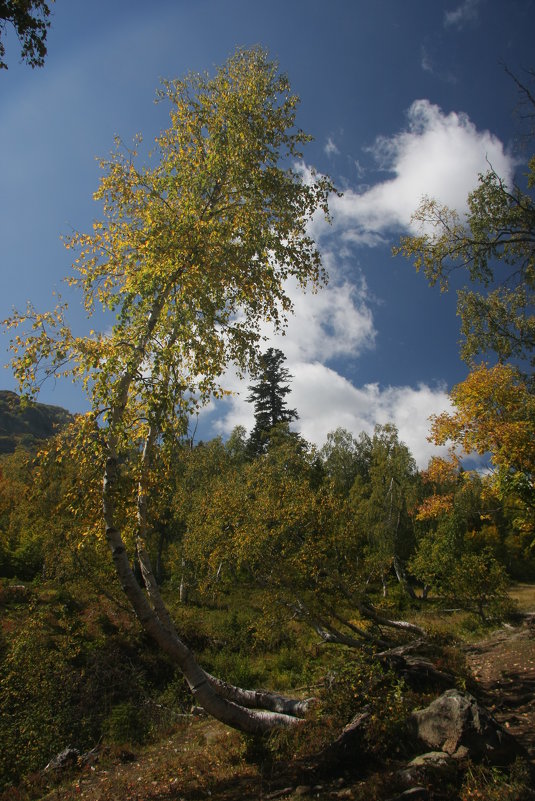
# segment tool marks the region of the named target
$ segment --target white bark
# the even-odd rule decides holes
[[[140,485],[138,489],[138,556],[150,603],[134,576],[116,519],[115,493],[118,480],[118,432],[122,422],[130,388],[135,374],[143,360],[146,348],[163,307],[166,292],[162,292],[149,317],[146,330],[133,352],[132,360],[118,382],[115,402],[111,410],[107,439],[107,452],[102,491],[103,515],[107,540],[121,585],[144,629],[181,669],[197,704],[218,720],[240,730],[251,733],[261,733],[276,727],[291,726],[300,722],[295,715],[299,702],[294,702],[292,714],[277,710],[284,707],[278,696],[272,701],[268,692],[258,694],[233,688],[208,676],[196,661],[192,652],[180,639],[160,594],[144,543],[147,522],[146,493],[143,478],[150,462],[152,448],[158,432],[151,427],[142,458]],[[256,708],[262,700],[263,709]],[[274,709],[266,708],[269,703]],[[240,700],[235,702],[230,696]]]

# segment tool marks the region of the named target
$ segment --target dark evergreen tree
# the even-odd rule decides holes
[[[284,365],[285,357],[280,349],[269,348],[261,358],[257,382],[249,386],[250,394],[247,400],[254,404],[255,418],[255,423],[247,444],[247,450],[250,455],[255,456],[265,452],[269,443],[271,431],[280,424],[287,424],[299,418],[296,409],[288,409],[286,403],[286,397],[291,391],[288,383],[292,376]]]

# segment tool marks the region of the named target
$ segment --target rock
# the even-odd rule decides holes
[[[403,786],[411,788],[416,784],[429,781],[434,783],[454,779],[458,769],[458,765],[455,759],[447,753],[439,751],[433,751],[418,756],[411,760],[405,768],[396,773]]]
[[[268,799],[275,799],[280,798],[284,796],[289,795],[293,792],[293,786],[288,786],[272,792],[265,796]]]
[[[480,705],[472,695],[454,689],[447,691],[424,709],[414,711],[411,715],[417,737],[429,748],[447,753],[458,759],[469,757],[477,761],[484,760],[494,763],[504,764],[512,762],[517,756],[524,755],[522,747],[498,723],[485,708]]]
[[[450,764],[452,757],[448,754],[441,751],[432,751],[415,757],[408,765],[408,767],[439,767]]]

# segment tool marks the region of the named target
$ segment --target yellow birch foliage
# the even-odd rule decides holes
[[[31,305],[4,322],[12,331],[13,367],[23,392],[34,397],[45,379],[69,377],[84,384],[94,413],[106,421],[110,409],[119,409],[125,444],[144,436],[143,420],[157,425],[160,434],[183,432],[185,415],[213,394],[221,393],[219,378],[230,360],[243,367],[256,358],[261,322],[268,319],[281,329],[292,304],[285,288],[288,277],[316,288],[324,279],[319,253],[307,230],[307,222],[319,207],[326,213],[331,181],[319,175],[305,182],[300,168],[301,148],[311,138],[294,125],[298,100],[288,81],[262,49],[238,50],[213,76],[193,74],[163,83],[158,97],[170,106],[170,126],[156,138],[148,163],[142,163],[138,154],[140,135],[128,149],[119,138],[109,158],[101,161],[103,173],[95,198],[103,212],[90,233],[76,232],[65,243],[75,252],[74,269],[66,281],[79,291],[89,317],[99,307],[112,315],[113,323],[107,331],[75,336],[68,321],[68,308],[60,299],[54,311],[41,313]]]
[[[466,453],[489,454],[495,469],[490,485],[500,498],[513,506],[513,526],[525,532],[534,531],[535,419],[535,397],[524,377],[510,364],[498,364],[492,367],[480,363],[466,379],[452,390],[451,396],[455,409],[453,413],[444,413],[433,418],[431,435],[434,443],[443,444],[449,441]]]
[[[513,366],[506,364],[497,364],[493,368],[481,363],[468,375],[466,379],[452,390],[451,395],[455,410],[452,414],[444,413],[433,418],[431,436],[438,445],[450,441],[459,446],[467,453],[475,451],[479,454],[490,453],[494,464],[500,468],[524,472],[528,476],[533,476],[535,465],[535,397]]]

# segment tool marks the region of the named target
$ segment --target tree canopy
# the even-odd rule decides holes
[[[524,361],[533,367],[535,363],[535,318],[533,310],[535,303],[535,205],[532,195],[514,186],[511,190],[491,168],[486,174],[479,176],[478,186],[468,197],[468,213],[465,220],[456,210],[441,206],[437,200],[425,197],[412,218],[421,228],[421,234],[402,238],[400,247],[393,250],[412,259],[417,269],[422,269],[432,285],[438,282],[446,290],[451,271],[463,269],[472,283],[458,292],[458,309],[463,337],[462,357],[470,363],[478,356],[494,354],[501,360],[515,358]],[[530,161],[528,189],[535,188],[535,158]],[[472,288],[479,283],[480,289]]]
[[[327,198],[333,186],[324,176],[305,183],[296,163],[309,136],[294,126],[298,99],[291,91],[289,81],[261,49],[239,50],[212,76],[195,74],[164,82],[158,96],[170,104],[170,126],[158,136],[150,164],[138,166],[137,144],[128,149],[119,139],[110,158],[100,163],[104,173],[95,197],[104,212],[89,234],[76,233],[66,242],[77,254],[69,284],[80,291],[89,316],[97,305],[114,314],[113,330],[76,337],[68,323],[68,308],[61,302],[53,312],[38,313],[32,306],[7,321],[15,329],[13,365],[23,391],[34,397],[44,377],[70,377],[84,383],[93,411],[80,421],[79,458],[99,461],[103,472],[103,524],[120,582],[145,629],[181,667],[200,704],[217,717],[249,731],[286,721],[284,715],[253,712],[228,700],[228,693],[199,667],[177,633],[159,592],[146,547],[149,499],[155,448],[170,445],[184,433],[187,414],[214,395],[225,392],[219,379],[230,360],[241,369],[256,363],[261,321],[270,320],[278,329],[292,308],[285,281],[292,276],[302,287],[324,281],[319,252],[307,232],[307,222],[319,207],[327,215]],[[127,546],[134,541],[146,595],[132,571]],[[126,454],[130,460],[130,487],[137,485],[137,492],[127,492],[122,467]],[[242,701],[258,706],[260,699],[241,696]]]
[[[33,68],[43,66],[47,51],[46,40],[49,27],[50,5],[53,0],[5,0],[0,0],[0,34],[4,34],[7,22],[13,27],[21,45],[21,58]],[[8,69],[7,63],[4,59],[5,53],[5,44],[0,40],[0,69]]]

